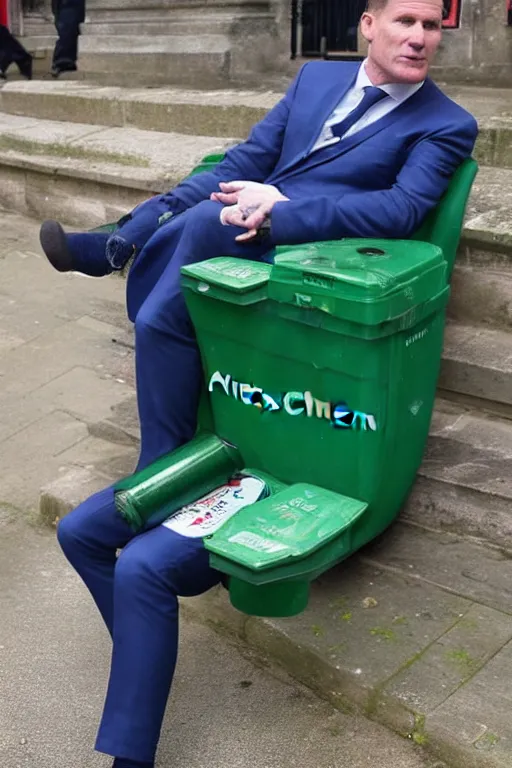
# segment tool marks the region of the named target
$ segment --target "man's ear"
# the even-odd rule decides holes
[[[372,42],[374,35],[374,27],[375,19],[374,15],[367,11],[362,14],[360,21],[360,27],[362,35],[368,43]]]

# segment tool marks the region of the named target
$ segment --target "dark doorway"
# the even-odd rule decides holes
[[[298,52],[305,57],[323,56],[329,53],[356,53],[358,48],[357,41],[357,31],[360,18],[366,6],[366,0],[292,0],[292,58]],[[299,27],[299,35],[294,29],[295,25]],[[295,37],[295,51],[293,50]]]

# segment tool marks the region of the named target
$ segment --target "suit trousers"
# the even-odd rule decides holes
[[[96,745],[99,751],[133,760],[150,762],[154,759],[166,704],[175,668],[178,644],[178,596],[199,595],[220,581],[220,574],[210,568],[207,553],[200,539],[181,536],[162,525],[135,535],[116,510],[113,489],[109,487],[91,497],[60,521],[57,536],[65,555],[88,587],[114,642],[109,683]],[[220,203],[206,201],[181,214],[157,230],[134,262],[127,285],[128,314],[135,323],[137,392],[141,426],[141,450],[139,468],[190,439],[194,435],[201,378],[201,364],[194,333],[180,290],[180,267],[209,257],[231,254],[260,260],[269,249],[269,243],[237,244],[233,238],[244,230],[219,224]]]

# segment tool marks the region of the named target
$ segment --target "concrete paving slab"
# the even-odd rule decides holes
[[[1,498],[2,502],[22,507],[34,513],[37,508],[37,499],[42,485],[48,482],[58,474],[63,464],[58,454],[89,436],[86,425],[66,413],[55,411],[32,423],[12,436],[0,443],[0,464],[2,468],[2,477]]]
[[[0,657],[3,667],[0,702],[2,768],[40,767],[44,768],[108,768],[112,760],[92,750],[108,673],[110,643],[98,614],[82,584],[60,553],[53,534],[27,525],[23,520],[6,518],[2,523],[0,541]],[[298,765],[308,768],[434,768],[434,762],[419,748],[360,716],[344,715],[273,667],[266,668],[209,629],[181,617],[181,650],[173,690],[163,728],[157,768],[205,768],[226,768],[293,768]]]
[[[492,609],[481,606],[472,606],[463,619],[444,635],[430,645],[418,660],[408,668],[401,671],[386,688],[387,694],[398,698],[415,711],[427,714],[432,712],[482,669],[487,662],[512,638],[512,616],[503,615]]]
[[[113,336],[121,336],[128,331],[124,307],[124,283],[118,279],[88,280],[76,275],[58,275],[41,255],[38,243],[38,224],[11,213],[2,212],[2,227],[0,265],[2,304],[0,323],[2,346],[0,350],[0,461],[2,465],[2,499],[12,504],[23,503],[32,510],[37,507],[40,487],[79,462],[75,453],[66,451],[79,442],[84,443],[81,451],[84,465],[89,451],[88,419],[95,422],[113,415],[113,407],[127,399],[133,400],[133,355],[130,349],[112,341]],[[117,456],[124,456],[129,448],[96,443],[98,462],[102,459],[107,463]]]
[[[70,414],[76,418],[87,423],[111,416],[113,406],[134,395],[134,388],[121,379],[102,376],[101,371],[78,366],[60,376],[54,378],[49,383],[38,389],[38,397],[47,401],[51,401],[54,407]]]
[[[512,707],[512,699],[509,682],[512,669],[512,643],[508,643],[493,659],[464,686],[436,710],[432,717],[428,719],[427,731],[438,744],[442,741],[441,754],[449,760],[462,749],[471,756],[468,767],[479,766],[496,766],[496,768],[509,768],[511,763],[512,743],[512,734],[510,714]]]

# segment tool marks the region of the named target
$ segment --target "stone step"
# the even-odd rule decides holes
[[[57,39],[55,32],[49,32],[49,33],[34,35],[26,35],[19,38],[24,47],[33,55],[37,56],[40,51],[47,51],[48,49],[53,50],[53,48]],[[31,81],[35,83],[39,81]]]
[[[263,112],[275,95],[242,92],[238,108],[232,104],[232,92],[207,94],[201,112],[197,92],[186,93],[178,91],[184,109],[172,110],[174,95],[170,92],[168,108],[170,133],[144,130],[133,127],[113,127],[48,120],[0,112],[0,144],[4,174],[16,175],[15,167],[53,176],[57,168],[61,180],[66,176],[95,182],[102,191],[97,194],[110,196],[113,188],[132,189],[130,200],[141,193],[164,190],[183,177],[204,154],[221,151],[238,140],[226,137],[226,130],[231,126],[234,136],[239,135],[246,120],[246,113]],[[450,311],[456,320],[476,324],[485,323],[506,329],[510,324],[507,273],[512,250],[512,197],[501,189],[501,185],[510,185],[512,172],[481,168],[469,207],[459,260],[454,277],[454,288]],[[144,110],[150,112],[152,91],[139,91],[138,101],[131,99],[125,104],[119,97],[118,89],[94,88],[94,100],[88,99],[92,121],[95,106],[106,123],[107,105],[111,108],[110,122],[114,124],[143,124]],[[30,93],[39,93],[42,112],[46,82],[34,89],[34,83],[8,83],[0,92],[0,103],[21,112],[28,108]],[[58,104],[71,111],[76,100],[80,101],[83,88],[80,83],[51,83],[50,100],[44,109],[58,113]],[[69,223],[93,226],[99,223],[95,214],[90,221],[82,214],[78,221],[68,205],[66,211]],[[194,118],[199,135],[184,134],[171,129],[187,127]],[[18,199],[0,191],[4,206],[16,207]],[[61,101],[59,91],[66,94]]]
[[[23,24],[23,38],[35,36],[51,36],[57,34],[51,13],[49,18],[44,18],[41,16],[36,16],[24,15]]]
[[[121,35],[111,37],[93,36],[84,36],[80,44],[79,73],[81,77],[91,78],[104,82],[118,82],[122,84],[171,84],[189,85],[204,87],[217,87],[229,81],[231,42],[227,36],[219,34],[204,34],[199,36],[195,35],[154,36],[147,38],[137,38]]]
[[[114,73],[132,87],[111,86],[108,90],[101,86],[82,82],[38,81],[22,84],[8,84],[1,92],[0,107],[3,111],[37,117],[110,125],[129,125],[149,130],[170,130],[195,134],[247,136],[252,125],[263,117],[281,97],[281,92],[254,90],[224,89],[219,91],[187,90],[178,87],[142,88],[133,87],[139,77],[148,72],[138,70],[139,56],[146,56],[157,38],[148,38],[133,53],[133,60],[121,72],[114,61]],[[472,88],[453,90],[446,89],[479,119],[480,133],[475,152],[476,159],[484,166],[496,166],[501,169],[512,168],[512,117],[508,104],[512,103],[512,91]],[[84,77],[93,76],[107,83],[113,72],[100,70],[99,60],[104,56],[117,56],[116,47],[128,38],[104,39],[92,37],[83,40],[79,76]],[[206,55],[215,58],[220,67],[229,67],[228,57],[222,58],[231,45],[225,36],[211,35],[211,48],[202,48],[204,37],[194,39],[191,56],[199,58],[188,75],[182,63],[172,74],[158,66],[152,69],[157,80],[187,77],[193,82],[201,68],[199,46]],[[152,67],[159,57],[175,56],[169,51],[182,40],[180,51],[189,52],[189,37],[160,38],[158,44],[164,51],[154,58]],[[217,78],[218,69],[210,75]],[[89,44],[95,51],[88,53]],[[128,51],[120,56],[132,55]]]
[[[270,23],[275,19],[275,13],[269,11],[265,3],[257,6],[219,8],[214,6],[197,9],[191,8],[147,8],[119,13],[103,9],[89,12],[82,28],[82,35],[114,36],[149,37],[167,35],[203,35],[207,29],[208,34],[228,34],[236,24],[237,29],[251,24]]]
[[[439,381],[439,389],[455,400],[461,396],[464,402],[470,398],[489,409],[512,416],[512,333],[483,327],[448,323],[445,331],[443,358]]]
[[[264,111],[274,94],[242,93],[239,108],[232,107],[231,92],[210,95],[213,117],[209,118],[206,103],[203,111],[194,112],[198,106],[197,93],[192,92],[187,105],[184,92],[179,92],[184,112],[190,107],[188,118],[179,111],[170,109],[170,128],[182,126],[175,112],[188,122],[197,114],[198,133],[206,133],[208,126],[213,128],[211,136],[151,131],[128,127],[116,127],[45,120],[0,112],[0,141],[2,176],[5,182],[0,198],[3,205],[23,212],[27,210],[26,194],[30,199],[29,209],[34,215],[57,216],[76,226],[95,226],[113,217],[105,211],[115,213],[115,219],[149,193],[166,190],[186,175],[205,154],[222,151],[238,139],[219,138],[225,128],[241,129],[244,119],[244,109]],[[458,263],[454,275],[450,317],[464,326],[487,324],[491,329],[507,331],[511,323],[510,294],[510,260],[512,253],[512,196],[501,191],[500,184],[510,184],[511,171],[482,168],[471,200]],[[140,102],[129,101],[125,111],[117,90],[94,88],[95,101],[90,100],[91,112],[95,104],[104,117],[106,103],[112,106],[111,122],[138,122],[138,113],[134,112],[136,103],[142,116],[145,104],[151,105],[151,91],[141,92]],[[5,86],[0,92],[2,102],[7,96],[14,109],[19,96],[21,106],[26,105],[34,83],[13,83]],[[51,93],[66,92],[65,100],[55,99],[55,109],[67,99],[67,109],[72,109],[74,92],[80,100],[81,85],[76,83],[52,83]],[[29,190],[38,178],[37,190],[45,176],[52,180],[35,208],[35,197]],[[224,112],[214,107],[224,98]],[[220,128],[214,121],[215,116],[223,116]],[[74,191],[67,196],[63,191],[66,184]],[[94,195],[96,202],[91,205],[88,195]],[[498,216],[503,222],[500,229],[497,225]],[[204,115],[204,124],[200,123],[199,115]],[[474,395],[480,397],[480,386]],[[118,206],[111,208],[117,198]],[[460,374],[454,380],[461,382]]]
[[[143,131],[139,129],[115,128],[43,120],[0,113],[0,205],[8,209],[31,214],[38,218],[59,218],[71,225],[86,228],[117,219],[146,197],[174,186],[207,154],[222,152],[235,140],[204,136],[185,136],[180,134]]]
[[[452,293],[448,314],[453,320],[470,325],[488,325],[501,330],[511,330],[512,326],[512,170],[488,167],[481,167],[474,183],[468,206],[464,230],[452,279]]]
[[[429,767],[441,768],[509,768],[512,760],[509,679],[512,663],[512,619],[510,615],[510,560],[498,551],[448,534],[427,533],[397,522],[379,541],[325,574],[312,584],[310,604],[304,613],[290,619],[271,619],[245,616],[231,608],[226,591],[219,587],[199,598],[181,600],[182,611],[243,643],[264,662],[275,661],[287,672],[344,711],[360,711],[422,746]]]
[[[425,455],[414,486],[403,511],[403,518],[423,527],[451,531],[480,538],[512,552],[512,420],[495,416],[473,408],[440,399],[436,405]]]
[[[119,127],[125,126],[158,131],[170,131],[195,135],[223,136],[230,135],[246,137],[252,125],[263,118],[281,97],[280,93],[245,90],[214,90],[210,91],[173,88],[139,88],[103,87],[89,83],[58,81],[33,81],[22,83],[7,83],[0,92],[0,108],[3,112],[40,118]]]

